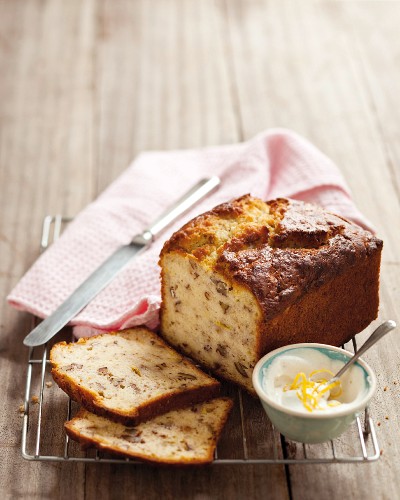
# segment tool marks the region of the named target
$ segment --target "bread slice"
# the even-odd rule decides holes
[[[99,449],[149,462],[156,463],[188,465],[211,463],[218,439],[232,407],[232,401],[227,398],[218,398],[186,408],[172,411],[140,424],[135,427],[127,427],[81,409],[75,418],[65,423],[65,427],[68,435],[85,446],[93,446]]]
[[[172,345],[215,373],[242,386],[254,394],[251,381],[254,366],[265,353],[284,345],[302,342],[320,342],[339,346],[364,329],[377,315],[379,300],[379,275],[382,241],[359,227],[314,205],[283,198],[266,202],[247,195],[217,207],[195,218],[174,234],[164,245],[160,258],[162,275],[161,335]]]
[[[195,403],[201,402],[219,395],[220,383],[204,373],[189,361],[171,348],[154,333],[146,328],[135,328],[129,330],[101,335],[80,340],[75,343],[58,343],[51,348],[50,357],[53,379],[69,396],[90,411],[126,425],[133,425],[160,414]]]

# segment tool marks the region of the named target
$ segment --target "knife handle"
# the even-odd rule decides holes
[[[186,193],[175,203],[162,214],[147,228],[139,235],[134,238],[133,242],[140,240],[148,243],[152,240],[173,221],[185,212],[220,184],[220,179],[216,176],[200,180],[197,184]]]

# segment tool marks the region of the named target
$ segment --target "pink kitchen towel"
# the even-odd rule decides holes
[[[85,336],[101,332],[145,325],[153,328],[157,326],[160,301],[160,289],[158,257],[164,241],[185,222],[220,203],[248,193],[266,200],[278,197],[288,197],[316,203],[350,219],[368,229],[372,228],[352,202],[349,190],[340,172],[334,163],[309,142],[293,132],[282,129],[270,129],[244,143],[193,150],[143,153],[93,202],[86,207],[69,225],[59,240],[43,253],[7,297],[12,306],[43,318],[51,314],[78,286],[95,269],[119,246],[127,243],[204,176],[218,175],[222,181],[220,187],[164,232],[144,254],[131,261],[116,277],[72,322],[76,336]]]

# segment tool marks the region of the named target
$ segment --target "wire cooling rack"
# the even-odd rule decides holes
[[[366,410],[344,434],[335,440],[316,445],[307,445],[288,441],[274,429],[258,401],[231,385],[226,384],[222,386],[224,393],[234,399],[234,407],[220,440],[214,457],[213,466],[240,464],[284,464],[347,463],[365,463],[377,460],[381,455],[373,421]],[[77,409],[77,404],[67,397],[52,381],[48,356],[52,343],[29,349],[24,403],[20,410],[23,418],[22,427],[22,444],[21,449],[23,458],[33,461],[109,463],[139,465],[138,461],[127,458],[119,458],[102,452],[91,450],[83,450],[65,434],[63,423],[73,417]],[[40,247],[41,253],[58,238],[69,219],[59,216],[48,216],[44,219]],[[353,339],[347,349],[357,351],[356,339]],[[71,335],[68,329],[64,334],[71,341]],[[33,326],[39,321],[33,318]]]

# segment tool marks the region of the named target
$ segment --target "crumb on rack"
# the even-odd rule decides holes
[[[39,397],[36,395],[35,395],[31,397],[31,402],[35,404],[38,404],[39,402]]]
[[[389,416],[385,416],[385,419],[388,420],[389,420]]]
[[[45,386],[49,388],[52,387],[53,383],[51,381],[47,381],[45,385],[47,385]]]
[[[388,390],[388,386],[385,386],[383,390],[386,391]]]
[[[380,455],[384,454],[383,453],[383,449],[380,450]]]
[[[19,407],[19,413],[23,413],[22,414],[25,412],[25,408],[24,404],[21,404]]]
[[[381,422],[377,422],[377,425],[378,427],[381,426]]]

